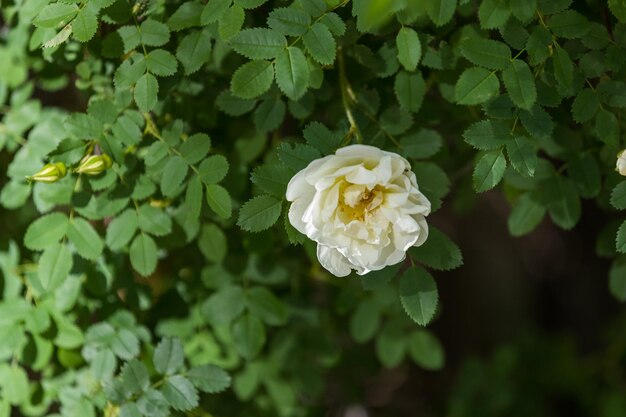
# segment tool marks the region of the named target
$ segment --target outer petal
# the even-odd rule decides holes
[[[343,277],[349,275],[351,272],[351,266],[347,259],[336,249],[324,245],[318,244],[317,249],[317,256],[319,261],[322,266],[334,275],[338,277]]]

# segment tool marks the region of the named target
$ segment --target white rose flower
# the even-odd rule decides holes
[[[361,275],[404,261],[408,248],[423,245],[428,235],[428,227],[425,217],[430,213],[431,205],[428,199],[420,192],[409,162],[398,154],[381,150],[375,147],[362,145],[351,145],[340,149],[334,154],[313,161],[291,179],[287,187],[286,198],[292,202],[289,213],[289,220],[296,229],[318,243],[317,256],[322,266],[337,277],[348,276],[353,268]]]
[[[616,166],[616,170],[620,175],[625,176],[626,176],[626,150],[623,150],[618,154],[617,159]]]

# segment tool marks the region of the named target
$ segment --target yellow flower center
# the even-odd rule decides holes
[[[340,185],[339,194],[339,201],[338,206],[340,219],[346,223],[353,220],[364,221],[367,214],[373,214],[380,206],[384,200],[384,190],[382,186],[376,185],[371,191],[365,185],[351,184],[345,181]]]

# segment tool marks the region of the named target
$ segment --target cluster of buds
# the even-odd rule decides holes
[[[44,166],[40,171],[35,174],[31,176],[27,176],[26,179],[30,182],[36,182],[53,183],[59,180],[64,177],[67,173],[67,168],[64,163],[58,162],[60,163],[51,163]]]
[[[112,161],[110,157],[104,153],[100,155],[88,155],[83,158],[80,162],[79,166],[73,170],[74,172],[80,174],[93,175],[97,175],[103,172],[108,169],[112,166]]]
[[[73,172],[78,174],[93,175],[97,175],[112,167],[112,160],[108,155],[104,154],[98,155],[87,155],[82,159],[77,167],[73,169]],[[61,162],[46,164],[39,172],[31,176],[27,176],[26,179],[30,182],[35,182],[54,183],[66,176],[68,170],[65,164]]]

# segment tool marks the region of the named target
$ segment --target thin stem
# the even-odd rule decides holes
[[[355,134],[358,143],[363,143],[363,138],[353,115],[350,101],[356,102],[356,99],[348,83],[345,68],[345,63],[342,49],[340,48],[337,56],[339,73],[340,87],[342,99],[342,102],[346,116],[350,124],[350,130]]]

